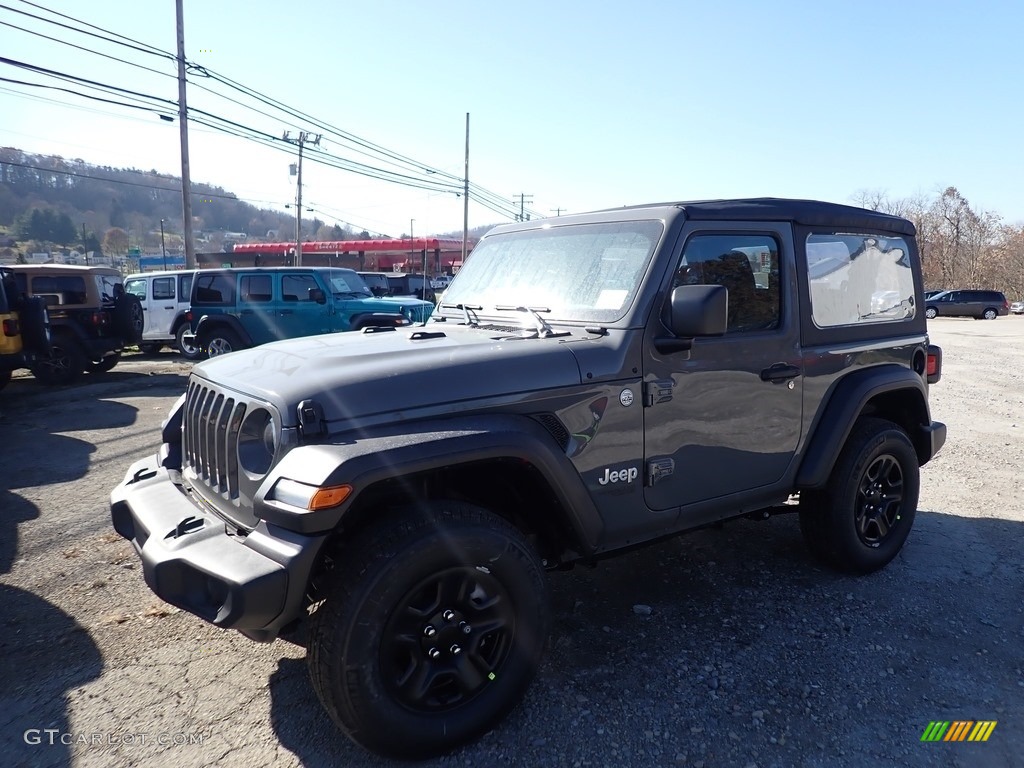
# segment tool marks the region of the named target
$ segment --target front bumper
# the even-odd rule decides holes
[[[114,530],[132,543],[141,557],[145,582],[159,598],[223,628],[237,629],[255,640],[268,641],[275,639],[283,628],[301,616],[310,575],[326,536],[303,535],[262,521],[251,532],[241,532],[194,502],[181,485],[176,484],[157,456],[133,463],[122,482],[111,492],[111,513]]]

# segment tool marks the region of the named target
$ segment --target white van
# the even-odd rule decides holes
[[[138,273],[127,276],[124,281],[125,290],[139,298],[142,303],[145,319],[145,325],[140,349],[147,354],[157,353],[164,345],[175,347],[187,359],[197,359],[201,353],[190,335],[190,327],[185,317],[190,307],[191,286],[196,270],[174,270]]]

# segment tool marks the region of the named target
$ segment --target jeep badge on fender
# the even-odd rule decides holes
[[[899,553],[913,525],[920,487],[919,468],[943,446],[947,428],[931,418],[927,393],[941,375],[941,350],[929,343],[916,231],[909,219],[825,202],[768,198],[647,205],[513,223],[493,228],[475,246],[428,320],[383,327],[369,315],[365,329],[249,345],[225,320],[255,295],[293,321],[304,311],[314,320],[351,296],[352,285],[315,283],[320,271],[211,270],[193,284],[208,319],[196,332],[215,357],[194,366],[184,394],[163,426],[161,451],[134,463],[111,496],[112,525],[139,551],[145,581],[160,598],[212,623],[262,642],[301,637],[316,696],[342,732],[365,749],[392,757],[421,760],[450,752],[495,728],[528,691],[553,624],[546,583],[557,571],[728,519],[796,512],[809,553],[838,570],[862,574],[882,569]],[[337,256],[357,267],[355,253]]]

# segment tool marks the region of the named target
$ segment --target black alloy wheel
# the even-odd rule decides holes
[[[859,493],[856,504],[855,522],[858,535],[865,546],[876,547],[881,545],[889,534],[899,524],[903,498],[903,472],[899,461],[893,455],[883,454],[875,459],[861,477]]]
[[[385,682],[397,700],[414,712],[429,713],[446,711],[468,703],[487,686],[501,668],[512,646],[516,623],[515,610],[507,590],[484,566],[465,566],[430,575],[418,584],[400,601],[382,635],[381,661]]]

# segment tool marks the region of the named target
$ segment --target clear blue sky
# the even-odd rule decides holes
[[[1011,223],[1024,222],[1024,162],[1021,149],[1024,4],[983,0],[967,3],[909,1],[651,2],[642,3],[546,2],[296,2],[184,0],[186,57],[193,61],[349,133],[462,178],[466,112],[471,114],[469,179],[509,201],[522,192],[533,197],[527,207],[543,215],[662,200],[771,195],[849,202],[859,190],[880,190],[901,198],[956,186],[975,208],[995,212]],[[65,94],[0,83],[0,145],[105,164],[180,173],[178,127],[149,113],[91,102]],[[462,200],[452,193],[405,188],[308,162],[304,166],[304,199],[324,221],[340,220],[388,235],[423,234],[462,229]],[[175,100],[174,62],[108,44],[2,9],[0,20],[157,69],[160,75],[70,48],[9,26],[0,26],[0,56]],[[218,185],[260,205],[280,207],[294,199],[294,179],[287,173],[294,156],[194,125],[190,130],[192,179]],[[51,9],[170,52],[175,50],[174,0],[42,0],[37,4],[3,0],[13,8],[54,19],[39,8]],[[190,85],[188,104],[276,136],[310,126],[264,109],[253,111]],[[331,155],[381,165],[327,134],[321,144]],[[0,77],[80,88],[0,63]],[[509,219],[475,203],[470,206],[471,227]],[[240,93],[217,86],[218,92],[255,106]]]

